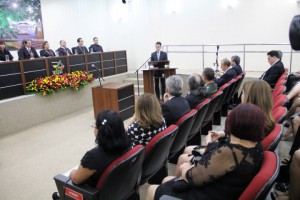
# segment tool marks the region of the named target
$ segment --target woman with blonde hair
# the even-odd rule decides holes
[[[264,137],[268,135],[271,132],[275,125],[275,121],[272,114],[273,102],[272,96],[271,89],[270,85],[266,82],[262,80],[251,80],[244,83],[243,86],[242,103],[252,103],[257,106],[261,108],[265,115],[266,119],[265,129],[265,133]]]
[[[142,94],[138,99],[135,105],[135,112],[134,116],[130,119],[128,123],[129,125],[126,129],[127,135],[131,140],[133,146],[140,144],[144,146],[148,144],[151,139],[157,134],[166,128],[166,124],[164,119],[162,115],[162,110],[157,98],[152,94]]]

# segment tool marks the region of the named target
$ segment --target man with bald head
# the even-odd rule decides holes
[[[59,56],[73,55],[72,54],[72,53],[69,48],[66,47],[66,44],[65,40],[60,40],[60,48],[57,49]]]

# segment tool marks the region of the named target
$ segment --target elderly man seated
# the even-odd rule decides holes
[[[175,124],[180,118],[181,117],[190,111],[190,106],[186,98],[182,97],[183,81],[181,77],[177,75],[169,76],[166,80],[166,92],[164,95],[164,103],[161,105],[163,116],[165,119],[167,126],[170,126],[171,124]]]

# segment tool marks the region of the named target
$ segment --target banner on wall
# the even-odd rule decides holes
[[[9,0],[11,1],[4,0],[0,0],[0,40],[5,41],[7,48],[11,50],[16,50],[20,48],[24,39],[32,39],[32,46],[39,49],[44,39],[42,20],[40,0]]]

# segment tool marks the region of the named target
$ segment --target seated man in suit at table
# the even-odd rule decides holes
[[[274,50],[267,53],[268,62],[269,62],[271,66],[265,73],[264,71],[263,75],[259,78],[265,81],[273,88],[275,87],[276,83],[280,77],[285,71],[283,63],[282,64],[280,56],[278,52]]]
[[[231,67],[231,63],[228,59],[224,58],[226,59],[221,60],[221,68],[224,73],[223,74],[222,76],[220,72],[218,72],[215,74],[215,78],[214,80],[216,84],[217,84],[219,88],[223,86],[223,85],[227,83],[231,80],[235,78],[237,76],[235,70]]]
[[[155,86],[155,92],[158,99],[160,99],[160,95],[161,94],[163,98],[163,96],[165,93],[165,79],[163,71],[157,70],[154,72]],[[156,42],[155,47],[156,47],[156,51],[151,54],[151,61],[166,61],[168,60],[167,53],[161,51],[161,42]],[[163,68],[164,68],[164,64],[163,62],[161,63],[155,64],[154,67]],[[160,92],[159,84],[159,80],[161,80],[161,86],[162,90],[161,93]]]
[[[18,56],[19,58],[17,59],[21,60],[33,58],[39,58],[39,57],[36,51],[32,46],[31,40],[26,39],[22,41],[23,46],[18,50]]]
[[[93,43],[89,48],[89,49],[91,53],[94,52],[103,52],[102,45],[101,47],[98,43],[98,38],[96,37],[94,37],[93,40],[94,45]]]
[[[6,49],[5,42],[1,40],[0,41],[0,60],[3,61],[7,61],[7,57],[9,61],[10,59],[10,61],[13,60],[13,57],[9,51],[9,50]]]
[[[73,55],[72,54],[72,53],[69,48],[66,47],[66,44],[65,40],[60,40],[60,48],[57,49],[59,56]]]
[[[84,43],[82,38],[78,38],[77,41],[78,45],[79,46],[75,47],[72,48],[73,54],[76,54],[77,51],[77,54],[84,54],[89,53],[88,49],[84,46],[83,47],[83,43]]]
[[[176,123],[181,117],[190,111],[190,106],[188,102],[185,97],[182,97],[183,81],[181,77],[177,75],[172,75],[166,79],[166,92],[164,95],[164,103],[161,105],[163,116],[165,119],[166,125],[169,126]]]

